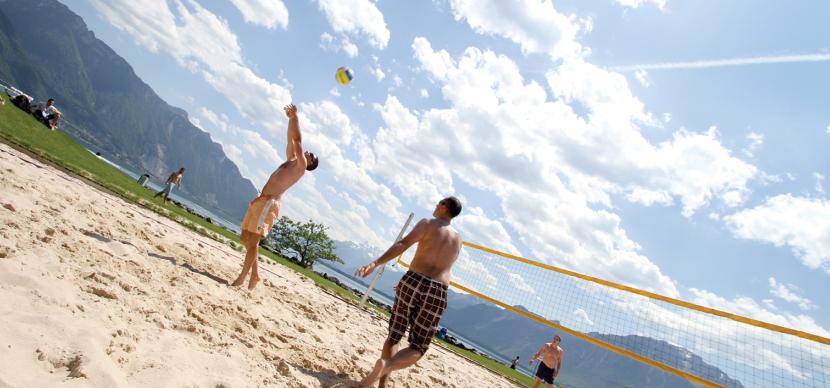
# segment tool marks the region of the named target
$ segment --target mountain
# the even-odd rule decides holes
[[[627,358],[546,326],[504,309],[485,303],[473,296],[456,292],[450,288],[448,306],[441,320],[441,325],[473,341],[482,349],[509,359],[519,355],[524,365],[543,343],[550,341],[555,333],[562,337],[562,346],[566,353],[563,370],[557,381],[575,387],[695,387],[695,385],[681,378]],[[698,356],[687,350],[653,338],[632,335],[620,336],[596,333],[588,333],[592,337],[622,346],[643,355],[658,355],[672,359],[686,360],[686,369],[699,376],[720,376],[714,381],[729,387],[743,387],[740,382],[731,378],[714,366],[707,364]],[[350,275],[357,268],[380,254],[376,249],[345,241],[335,241],[335,251],[345,263],[325,263]],[[376,287],[388,295],[393,295],[392,289],[404,272],[387,269]],[[523,306],[514,307],[527,311]]]
[[[60,128],[83,145],[101,152],[104,156],[137,172],[147,171],[157,180],[164,181],[170,172],[182,166],[186,167],[182,188],[184,194],[207,209],[232,221],[240,221],[250,201],[258,192],[250,181],[242,177],[236,165],[227,158],[220,145],[212,141],[209,135],[191,124],[185,111],[169,105],[138,77],[128,63],[92,33],[81,18],[56,0],[0,0],[0,77],[39,100],[52,97],[68,122]]]

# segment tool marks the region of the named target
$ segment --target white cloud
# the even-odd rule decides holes
[[[456,20],[465,20],[476,33],[502,36],[520,45],[523,52],[528,53],[545,53],[554,58],[563,58],[576,56],[581,54],[581,47],[576,40],[578,26],[572,18],[560,13],[555,9],[552,1],[542,0],[521,0],[517,2],[508,2],[497,0],[451,0],[450,5]]]
[[[424,98],[428,98],[429,97],[429,93],[426,89],[422,88],[421,90],[420,88],[420,96]]]
[[[384,79],[386,75],[385,74],[381,68],[381,67],[376,56],[373,56],[373,65],[368,66],[369,70],[369,73],[373,75],[376,79],[378,82]]]
[[[384,49],[387,45],[390,38],[390,33],[385,23],[383,15],[373,2],[368,0],[318,0],[320,10],[323,11],[333,30],[338,33],[351,36],[365,35],[370,45],[379,49]]]
[[[614,0],[619,4],[626,7],[634,8],[638,8],[646,4],[651,4],[663,12],[666,8],[666,0]]]
[[[246,22],[262,26],[271,29],[281,28],[285,30],[289,21],[289,13],[282,0],[230,0],[238,9],[242,14]]]
[[[352,59],[358,55],[359,51],[358,47],[346,36],[341,36],[337,38],[327,32],[323,32],[320,37],[320,48],[327,51],[334,52],[340,52],[341,50]]]
[[[288,88],[270,82],[258,76],[245,65],[236,36],[230,29],[226,21],[207,10],[194,1],[183,2],[178,0],[171,1],[172,9],[165,0],[154,0],[138,2],[127,0],[114,0],[110,1],[92,0],[91,3],[101,16],[116,28],[129,34],[140,45],[152,52],[163,52],[171,56],[182,66],[201,76],[229,101],[244,117],[268,129],[285,124],[284,116],[272,107],[284,105],[292,100]]]
[[[814,172],[813,175],[816,181],[815,187],[815,191],[820,194],[824,194],[825,192],[823,185],[823,183],[826,179],[824,175],[818,172]]]
[[[249,166],[258,165],[273,166],[274,169],[285,160],[274,147],[272,143],[264,139],[260,133],[231,124],[225,115],[216,113],[202,106],[198,111],[194,118],[213,131],[207,131],[218,135],[210,137],[220,143],[229,159],[235,163],[245,177],[253,181],[257,188],[264,186],[269,174],[259,172]],[[224,141],[216,140],[217,137],[228,139]]]
[[[829,124],[826,128],[826,133],[829,134],[830,134],[830,126]]]
[[[574,311],[574,315],[581,321],[588,326],[592,326],[595,324],[594,323],[590,318],[586,311],[582,308],[578,308]]]
[[[729,191],[723,194],[722,199],[725,205],[729,207],[736,207],[741,205],[744,201],[744,197],[742,191],[732,190],[734,191]]]
[[[536,293],[535,289],[527,283],[525,279],[521,275],[514,273],[507,273],[508,278],[512,289],[518,290],[531,295],[535,295]]]
[[[339,97],[341,95],[339,90],[335,87],[331,89],[330,88],[329,93],[330,95],[335,97]]]
[[[742,151],[745,155],[749,157],[753,157],[755,152],[763,143],[764,138],[763,134],[758,133],[754,132],[751,132],[746,135],[746,139],[750,142]]]
[[[453,221],[458,230],[463,232],[462,238],[466,241],[486,246],[493,249],[507,253],[516,255],[521,254],[519,250],[514,244],[510,235],[507,230],[500,221],[489,219],[482,208],[471,206],[464,206],[462,213]]]
[[[789,246],[805,265],[812,269],[818,269],[830,274],[830,239],[826,238],[830,235],[830,200],[796,197],[789,194],[784,194],[767,199],[763,204],[751,209],[746,209],[724,218],[725,222],[729,226],[736,237],[770,243],[776,246]]]
[[[663,114],[663,122],[667,124],[672,121],[672,114],[668,112],[664,113]]]
[[[786,285],[777,281],[773,276],[768,279],[771,294],[783,300],[797,305],[800,309],[805,311],[817,309],[817,307],[812,301],[802,296],[797,293],[798,287],[791,285]]]
[[[646,88],[650,87],[651,83],[646,70],[642,69],[638,70],[634,73],[635,77],[640,84],[644,87]]]

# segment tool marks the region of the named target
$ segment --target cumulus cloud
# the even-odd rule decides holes
[[[783,300],[797,305],[802,310],[814,310],[817,306],[812,301],[798,294],[798,287],[790,284],[788,285],[778,282],[773,276],[768,279],[771,294]]]
[[[826,238],[830,235],[830,201],[819,198],[807,198],[783,194],[768,199],[762,204],[753,208],[740,211],[723,219],[736,237],[768,243],[778,246],[789,246],[797,257],[809,268],[823,271],[830,274],[830,239]]]
[[[246,22],[262,26],[271,29],[281,28],[286,29],[289,19],[289,13],[282,0],[230,0],[242,14]]]
[[[510,58],[471,46],[455,59],[444,50],[435,50],[426,38],[416,38],[411,45],[420,70],[435,80],[450,108],[412,112],[393,96],[375,107],[385,122],[373,144],[378,161],[372,171],[388,179],[405,194],[426,206],[443,191],[451,191],[457,178],[478,189],[494,192],[500,200],[505,220],[535,256],[603,277],[676,295],[675,283],[647,258],[637,253],[639,246],[621,229],[619,216],[594,206],[611,207],[612,194],[623,193],[629,200],[648,205],[681,203],[683,215],[690,216],[716,198],[738,204],[747,192],[746,183],[757,174],[755,167],[736,158],[720,142],[715,127],[699,133],[683,129],[675,132],[668,141],[653,145],[640,132],[638,124],[654,121],[641,102],[633,96],[624,77],[577,59],[570,59],[546,75],[553,96],[535,81],[525,81],[516,65]],[[587,116],[578,115],[570,104],[578,102],[589,110]]]
[[[578,26],[574,19],[559,12],[555,9],[552,1],[544,0],[523,0],[516,2],[508,2],[496,0],[451,0],[450,4],[455,20],[465,20],[474,31],[483,34],[501,36],[519,44],[524,53],[545,53],[556,59],[581,55],[581,46],[576,40]]]
[[[364,36],[372,47],[383,50],[387,45],[390,38],[390,33],[385,23],[383,15],[374,3],[368,0],[318,0],[319,8],[325,15],[333,30],[337,33],[353,37]]]

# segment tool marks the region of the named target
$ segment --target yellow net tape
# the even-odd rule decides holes
[[[830,387],[830,338],[745,317],[582,274],[466,242],[453,271],[452,288],[631,359],[638,361],[704,386],[721,387]],[[397,259],[399,264],[408,267],[402,256]]]

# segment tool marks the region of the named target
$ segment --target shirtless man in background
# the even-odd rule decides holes
[[[559,346],[561,339],[560,335],[555,335],[552,342],[544,344],[530,360],[529,366],[536,360],[541,358],[541,361],[537,369],[535,382],[533,387],[538,388],[540,381],[544,381],[547,387],[552,388],[554,380],[559,374],[561,367],[561,363],[564,357],[564,350]]]
[[[433,213],[434,218],[420,220],[408,235],[394,244],[376,260],[358,269],[355,274],[361,277],[366,277],[376,269],[404,252],[413,244],[419,243],[408,272],[404,275],[396,287],[396,296],[389,324],[389,334],[383,346],[381,357],[377,360],[373,369],[360,383],[360,387],[369,387],[379,380],[379,387],[384,387],[389,374],[393,371],[405,368],[417,362],[424,354],[437,330],[440,318],[447,306],[447,290],[451,276],[451,268],[460,253],[462,242],[460,235],[450,226],[451,220],[461,212],[462,204],[456,197],[447,197],[438,203]],[[398,344],[409,327],[408,348],[398,351]]]
[[[305,171],[312,171],[318,166],[319,160],[313,153],[305,152],[302,147],[302,138],[298,122],[296,106],[292,104],[283,108],[289,120],[287,134],[286,161],[279,166],[271,175],[258,197],[251,201],[248,209],[240,227],[241,231],[240,239],[246,250],[246,256],[241,273],[231,285],[239,286],[243,283],[250,270],[251,273],[248,289],[252,290],[260,280],[257,263],[258,247],[260,240],[266,237],[278,216],[281,203],[281,195],[304,175]]]

